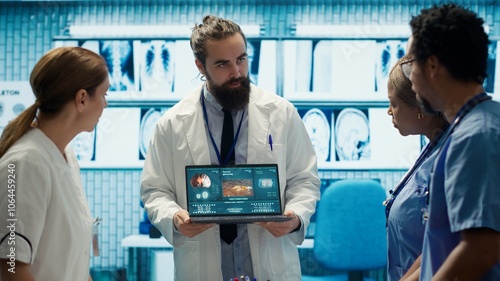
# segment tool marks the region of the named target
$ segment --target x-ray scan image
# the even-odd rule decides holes
[[[141,108],[141,114],[139,144],[139,160],[144,160],[146,156],[148,147],[149,147],[149,143],[152,137],[157,123],[164,113],[168,108]]]
[[[78,160],[83,161],[95,161],[95,148],[96,140],[95,129],[91,132],[82,132],[75,137],[70,143]]]
[[[252,83],[258,85],[258,74],[260,58],[260,41],[249,41],[247,45],[248,62],[249,66],[249,78]]]
[[[338,115],[335,126],[335,140],[337,156],[339,161],[349,161],[370,160],[371,158],[370,131],[368,119],[364,112],[355,108],[344,108]]]
[[[162,95],[172,93],[174,90],[174,69],[175,55],[174,53],[175,41],[159,40],[153,40],[151,41],[141,43],[140,80],[140,90],[147,93],[156,92]]]
[[[394,64],[402,57],[405,55],[406,41],[394,40],[383,41],[377,42],[377,54],[375,68],[376,68],[375,75],[375,92],[386,90],[387,86],[388,79],[389,73]]]
[[[129,91],[134,90],[134,75],[133,52],[132,41],[124,40],[110,40],[106,41],[101,41],[100,48],[100,53],[106,60],[109,71],[110,86],[109,91]]]
[[[487,76],[483,84],[484,88],[487,93],[494,93],[496,66],[497,41],[494,41],[489,44],[488,52],[487,65]]]
[[[302,117],[305,126],[312,143],[315,151],[317,155],[319,162],[324,162],[329,161],[330,157],[330,145],[331,129],[329,121],[330,116],[327,117],[323,111],[317,108],[312,108],[305,113]]]

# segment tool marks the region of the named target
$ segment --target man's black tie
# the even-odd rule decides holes
[[[225,161],[227,156],[233,145],[234,139],[234,134],[233,121],[231,111],[223,109],[224,115],[224,119],[222,132],[221,145],[221,157],[222,161]],[[220,238],[225,241],[229,246],[237,236],[237,228],[235,224],[220,224]],[[235,160],[234,148],[226,164],[234,164]]]

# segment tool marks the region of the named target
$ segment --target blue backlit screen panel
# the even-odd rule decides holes
[[[406,54],[407,40],[389,39],[363,40],[305,39],[303,40],[283,40],[284,65],[283,74],[283,96],[293,101],[387,101],[387,84],[390,71],[399,59]],[[497,48],[498,42],[493,40],[489,47],[487,66],[487,76],[484,82],[486,92],[493,95],[495,99],[500,99],[495,93],[499,79],[496,77],[498,72]]]
[[[419,136],[402,137],[392,124],[386,108],[376,108],[349,106],[343,107],[299,106],[298,111],[304,123],[318,158],[318,168],[323,169],[408,169],[419,155],[422,144]]]
[[[194,57],[188,39],[165,39],[143,40],[120,39],[104,40],[63,40],[55,42],[54,46],[80,46],[91,50],[99,54],[106,60],[109,71],[110,87],[108,95],[108,101],[177,101],[181,99],[188,93],[203,83],[199,72],[194,63]],[[256,39],[249,38],[247,48],[249,64],[249,75],[252,82],[257,85],[272,92],[277,92],[277,69],[276,65],[277,41]]]
[[[298,101],[309,100],[344,101],[378,101],[387,99],[387,79],[391,68],[405,53],[407,41],[399,40],[325,40],[315,39],[313,40],[287,40],[283,41],[284,49],[284,96],[289,99]]]

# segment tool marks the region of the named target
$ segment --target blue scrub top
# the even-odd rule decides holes
[[[423,237],[425,226],[422,220],[422,210],[426,205],[426,191],[428,190],[430,170],[437,154],[437,149],[434,149],[430,156],[420,165],[397,196],[394,201],[389,213],[387,229],[388,253],[388,264],[387,271],[388,281],[399,281],[422,252]]]
[[[450,136],[436,162],[431,178],[431,184],[429,204],[429,219],[426,225],[422,256],[420,280],[425,281],[430,280],[444,262],[450,253],[460,243],[460,232],[467,229],[478,228],[489,228],[500,232],[500,133],[500,103],[488,100],[474,107],[463,119]],[[500,280],[500,263],[498,263],[480,280]],[[442,164],[442,169],[437,168]]]

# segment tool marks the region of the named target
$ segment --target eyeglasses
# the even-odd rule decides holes
[[[412,62],[416,60],[414,57],[413,59],[411,59],[401,62],[400,65],[402,69],[403,75],[408,79],[410,79],[410,76],[412,72]]]

